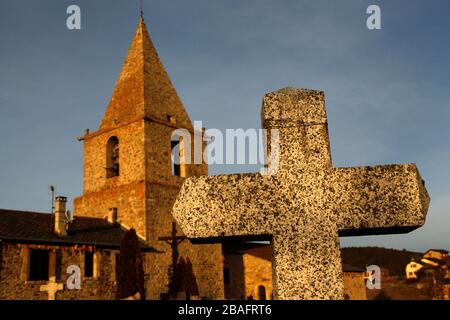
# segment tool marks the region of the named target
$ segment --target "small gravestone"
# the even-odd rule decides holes
[[[279,156],[268,171],[272,175],[264,175],[259,173],[193,177],[186,179],[173,209],[174,216],[187,237],[198,243],[220,242],[229,237],[249,240],[270,239],[273,246],[273,286],[275,299],[344,299],[343,277],[338,236],[367,235],[410,232],[424,224],[429,202],[429,196],[415,164],[408,164],[350,168],[333,168],[331,158],[326,113],[323,92],[303,89],[286,88],[266,95],[263,100],[262,119],[264,129],[279,129],[279,146],[269,143],[268,148],[278,147]]]

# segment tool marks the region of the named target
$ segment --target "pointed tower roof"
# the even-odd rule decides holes
[[[146,25],[142,17],[141,17],[119,77],[116,83],[114,91],[101,123],[100,130],[116,127],[144,117],[163,122],[169,122],[168,117],[175,119],[177,127],[192,128],[192,125],[188,115],[164,67],[159,58],[155,48],[149,36]]]

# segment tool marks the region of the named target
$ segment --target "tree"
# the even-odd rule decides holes
[[[118,270],[117,279],[118,283],[117,294],[117,299],[123,299],[134,295],[139,292],[142,300],[145,300],[144,275],[142,256],[140,250],[139,241],[135,230],[132,228],[126,232],[121,241],[119,261],[118,262]]]

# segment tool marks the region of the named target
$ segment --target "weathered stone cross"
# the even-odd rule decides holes
[[[50,277],[49,282],[45,285],[41,285],[40,287],[40,291],[47,291],[48,295],[48,300],[56,300],[56,293],[59,291],[63,290],[64,286],[63,284],[60,284],[56,282],[56,278],[54,277]]]
[[[193,177],[186,179],[173,209],[174,216],[186,235],[195,242],[223,241],[225,237],[241,237],[245,239],[261,239],[265,237],[271,239],[273,246],[273,287],[276,299],[343,299],[344,292],[339,243],[339,236],[362,235],[410,232],[424,224],[429,202],[429,197],[415,164],[352,168],[333,168],[331,159],[323,92],[303,89],[286,88],[264,96],[262,115],[263,127],[267,129],[279,129],[279,162],[277,171],[274,175],[243,174]]]

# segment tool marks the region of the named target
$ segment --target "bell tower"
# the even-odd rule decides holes
[[[172,162],[172,132],[177,129],[187,129],[191,134],[191,141],[194,142],[194,129],[190,119],[163,65],[149,36],[145,22],[141,17],[113,93],[98,130],[87,134],[82,138],[84,142],[84,194],[74,200],[74,214],[80,216],[89,216],[107,219],[109,210],[115,210],[117,222],[125,228],[134,228],[140,237],[161,253],[149,254],[146,258],[149,280],[147,285],[148,297],[152,299],[159,299],[160,295],[167,291],[168,277],[168,269],[171,265],[172,254],[170,245],[158,239],[172,234],[172,208],[185,177],[193,175],[207,175],[207,164],[175,166]],[[189,258],[192,262],[200,293],[203,297],[218,298],[223,297],[222,253],[220,245],[208,245],[194,246],[186,239],[179,246],[180,257]]]

